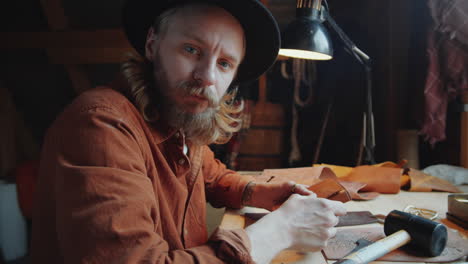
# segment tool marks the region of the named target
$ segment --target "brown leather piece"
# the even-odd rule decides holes
[[[335,165],[323,164],[321,165],[329,167],[338,175],[340,182],[348,191],[352,197],[353,200],[370,200],[376,198],[381,193],[398,193],[401,185],[402,186],[409,183],[409,176],[405,175],[401,175],[403,171],[402,167],[408,162],[404,159],[398,163],[388,161],[368,166],[348,167]]]
[[[409,191],[420,192],[442,191],[447,192],[458,193],[462,191],[460,190],[449,182],[445,180],[438,178],[414,169],[409,169],[408,174],[410,177],[410,186]]]
[[[464,238],[458,233],[451,229],[448,229],[448,237],[447,246],[440,256],[430,258],[422,256],[418,256],[417,252],[406,249],[397,249],[378,259],[381,261],[407,262],[429,262],[427,263],[448,262],[455,261],[468,254],[468,240]],[[323,252],[328,260],[340,259],[344,257],[356,247],[356,242],[361,238],[372,241],[376,241],[384,237],[383,226],[379,226],[375,227],[355,227],[338,229],[336,236],[328,241],[328,245],[324,248]]]
[[[269,181],[270,182],[275,182],[294,181],[297,183],[308,185],[312,185],[320,181],[320,180],[332,178],[335,179],[336,177],[332,170],[328,168],[324,167],[298,167],[300,168],[277,169],[267,169],[263,171],[261,175],[256,177],[256,181],[263,182]]]
[[[349,201],[352,199],[350,194],[347,189],[338,182],[337,178],[331,169],[324,167],[300,167],[302,168],[278,169],[272,169],[264,170],[260,176],[255,177],[257,182],[274,182],[295,181],[296,183],[308,185],[310,190],[317,194],[318,197],[345,202]]]
[[[391,161],[387,161],[380,163],[372,165],[372,166],[381,167],[388,167],[399,168],[403,168],[408,162],[408,161],[403,159],[402,161],[401,159],[399,163],[395,163]]]
[[[313,192],[318,196],[316,197],[325,198],[332,200],[340,201],[344,203],[349,201],[352,200],[351,196],[345,188],[335,179],[325,179],[309,187],[308,189]]]
[[[349,174],[343,177],[337,178],[333,171],[329,168],[320,166],[283,169],[272,169],[264,170],[262,174],[255,179],[260,182],[270,182],[293,181],[310,186],[312,186],[326,179],[331,179],[340,183],[335,183],[330,182],[320,184],[330,184],[327,188],[316,188],[313,190],[324,191],[328,188],[332,189],[326,191],[330,195],[335,191],[344,188],[353,200],[370,200],[376,198],[379,193],[395,194],[400,191],[400,187],[410,185],[409,191],[415,191],[426,192],[435,191],[460,192],[460,190],[447,181],[435,177],[414,169],[405,170],[401,168],[401,164],[388,162],[373,166],[364,165],[353,168]],[[337,197],[334,199],[345,199],[345,197]],[[324,193],[321,197],[328,197]],[[410,177],[409,184],[407,177]]]
[[[363,165],[354,168],[347,176],[340,178],[341,180],[355,182],[359,182],[367,184],[360,190],[363,191],[376,192],[390,194],[394,194],[400,192],[400,179],[403,171],[404,170],[400,168],[388,167],[377,167],[373,166]]]
[[[376,198],[380,194],[377,192],[361,192],[359,193],[357,192],[367,185],[365,183],[355,182],[341,181],[340,179],[340,184],[344,186],[347,190],[351,196],[352,200],[371,200]]]
[[[347,214],[339,217],[339,223],[335,226],[337,227],[344,226],[348,226],[361,225],[366,224],[375,223],[379,221],[379,219],[369,211],[350,211],[352,212],[347,212]]]
[[[398,193],[400,189],[419,192],[441,191],[452,192],[460,192],[459,189],[449,182],[414,169],[403,169],[402,167],[406,164],[406,160],[402,160],[400,163],[386,162],[369,166],[368,165],[360,166],[353,168],[334,165],[328,165],[332,170],[338,172],[340,183],[345,186],[352,196],[353,200],[367,200],[375,198],[378,194],[372,193],[358,193],[354,189],[350,189],[345,181],[351,182],[357,185],[350,188],[355,188],[360,191],[365,191],[383,193]],[[358,186],[359,183],[365,184],[365,187]]]

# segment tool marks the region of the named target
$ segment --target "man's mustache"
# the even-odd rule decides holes
[[[185,95],[189,95],[189,96],[193,95],[201,97],[207,100],[208,102],[209,107],[218,107],[219,103],[219,100],[217,96],[213,90],[208,87],[204,87],[197,81],[190,81],[182,84],[183,91]]]

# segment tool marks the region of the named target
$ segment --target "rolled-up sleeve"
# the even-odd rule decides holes
[[[203,174],[204,176],[207,201],[215,207],[242,208],[242,196],[246,186],[249,182],[254,180],[251,176],[242,176],[235,172],[226,168],[226,166],[217,159],[215,159],[214,154],[207,146],[204,152],[203,169]]]
[[[217,256],[222,259],[229,263],[255,263],[252,259],[250,254],[251,246],[250,240],[247,235],[244,229],[227,230],[220,228],[215,230],[210,238],[210,242],[217,244]]]

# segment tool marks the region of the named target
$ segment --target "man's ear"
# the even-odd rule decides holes
[[[155,42],[157,37],[154,31],[153,27],[150,27],[147,34],[145,46],[145,56],[147,60],[152,61],[153,61],[155,50]]]

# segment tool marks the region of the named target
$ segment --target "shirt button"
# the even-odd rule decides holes
[[[183,165],[185,163],[185,159],[181,158],[182,159],[179,159],[178,163],[180,164],[178,165]]]
[[[184,228],[184,235],[187,235],[188,233],[187,229]]]

